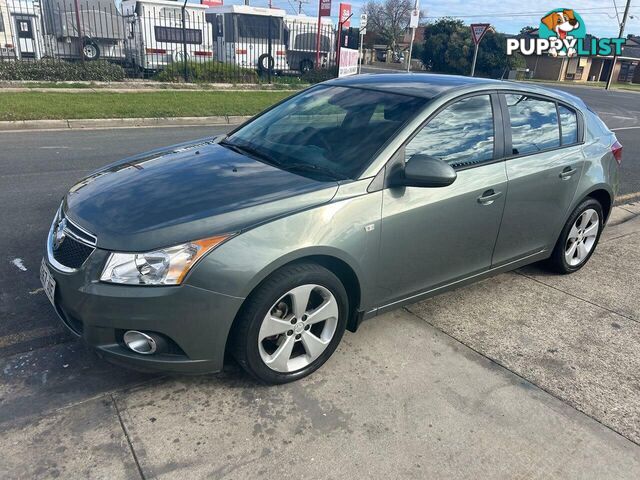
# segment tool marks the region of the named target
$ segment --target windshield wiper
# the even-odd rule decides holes
[[[252,147],[235,143],[229,142],[228,140],[224,140],[219,143],[239,153],[251,156],[271,165],[281,167],[280,162],[279,162],[267,154],[259,150]]]
[[[285,163],[278,165],[282,168],[288,170],[299,170],[315,172],[319,173],[323,173],[328,176],[336,180],[344,180],[349,178],[345,176],[340,174],[329,168],[313,164],[297,163]]]
[[[312,164],[300,163],[288,163],[282,162],[259,150],[252,147],[231,142],[224,140],[219,143],[239,153],[254,157],[270,165],[286,170],[298,170],[322,173],[335,180],[343,180],[348,178],[328,168]]]

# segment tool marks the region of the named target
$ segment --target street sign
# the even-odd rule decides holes
[[[367,24],[368,18],[366,13],[362,13],[360,17],[360,28],[361,30],[366,28]]]
[[[409,27],[413,29],[417,28],[419,24],[419,16],[420,14],[419,9],[413,9],[411,13],[410,22]]]
[[[470,26],[473,40],[475,45],[478,45],[489,28],[491,24],[471,24]]]
[[[351,5],[346,3],[340,3],[340,10],[339,21],[342,25],[343,28],[350,28],[350,18],[352,14]]]
[[[321,17],[330,16],[331,14],[331,0],[320,0],[319,7],[319,16]]]

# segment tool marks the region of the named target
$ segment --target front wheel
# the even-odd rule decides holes
[[[604,224],[604,217],[601,204],[596,199],[588,198],[579,205],[570,216],[565,225],[549,260],[549,264],[552,269],[560,273],[573,273],[585,265],[595,250]]]
[[[278,384],[290,382],[307,376],[324,364],[335,350],[341,339],[345,330],[349,308],[346,290],[338,278],[330,271],[319,265],[311,263],[302,263],[284,267],[265,280],[249,297],[238,318],[231,339],[231,352],[247,372],[266,383]]]

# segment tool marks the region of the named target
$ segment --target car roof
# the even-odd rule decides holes
[[[390,74],[366,74],[343,77],[325,82],[325,84],[372,89],[392,93],[397,93],[428,98],[432,98],[449,90],[476,85],[482,85],[501,84],[501,81],[481,78],[452,75],[417,73],[395,73]]]
[[[363,88],[385,92],[402,94],[431,99],[446,92],[471,87],[478,87],[489,88],[496,87],[500,89],[514,90],[534,94],[539,94],[554,97],[559,100],[563,100],[576,106],[584,106],[582,100],[575,96],[566,92],[544,86],[520,82],[453,75],[422,73],[392,73],[390,74],[365,74],[343,77],[324,82],[324,84],[329,85]]]

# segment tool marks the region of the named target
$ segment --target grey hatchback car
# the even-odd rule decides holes
[[[228,352],[251,374],[264,382],[283,383],[306,376],[327,362],[347,329],[355,332],[361,320],[497,273],[542,260],[557,272],[568,273],[581,269],[593,254],[615,199],[622,148],[614,135],[580,99],[561,92],[523,84],[453,76],[397,74],[356,76],[325,82],[288,98],[226,135],[141,154],[103,168],[73,186],[63,200],[50,229],[40,273],[44,288],[64,324],[109,361],[144,369],[189,373],[220,372]]]

